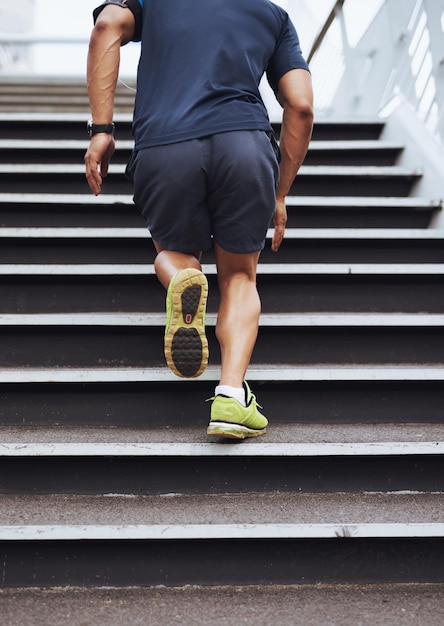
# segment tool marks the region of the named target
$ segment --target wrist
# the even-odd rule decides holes
[[[111,134],[109,135],[114,135],[115,130],[115,126],[114,122],[103,124],[99,124],[95,123],[90,119],[87,124],[87,130],[88,134],[91,138],[97,134],[102,133]]]

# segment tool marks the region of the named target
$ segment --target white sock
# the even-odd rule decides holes
[[[243,387],[237,388],[231,386],[225,385],[218,385],[215,389],[215,395],[222,395],[236,399],[242,406],[246,406],[245,395],[245,391]]]

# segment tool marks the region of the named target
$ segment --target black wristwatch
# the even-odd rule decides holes
[[[115,123],[103,124],[94,124],[90,119],[87,124],[87,131],[90,137],[91,137],[99,133],[114,134],[115,128]]]

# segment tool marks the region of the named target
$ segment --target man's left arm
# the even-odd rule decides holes
[[[293,69],[284,74],[278,84],[277,98],[283,108],[283,117],[280,136],[281,161],[280,166],[280,179],[276,194],[276,207],[274,219],[275,230],[272,242],[272,250],[277,252],[283,239],[287,220],[287,213],[285,205],[285,199],[308,150],[313,128],[313,95],[311,77],[310,73],[304,69]]]

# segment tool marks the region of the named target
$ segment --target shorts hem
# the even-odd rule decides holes
[[[213,240],[225,251],[234,254],[250,254],[256,252],[260,252],[264,249],[265,245],[265,240],[259,244],[255,245],[251,245],[247,247],[242,246],[242,249],[239,249],[241,246],[233,247],[235,246],[229,245],[227,246],[222,243],[216,239]]]

